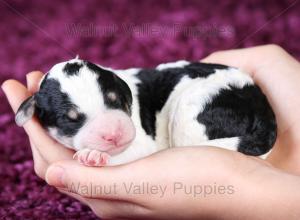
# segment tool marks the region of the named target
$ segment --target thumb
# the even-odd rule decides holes
[[[234,49],[225,51],[221,51],[215,52],[206,57],[201,60],[201,62],[208,63],[219,63],[221,64],[239,68],[246,72],[250,73],[254,72],[257,64],[258,55],[256,54],[259,47],[254,47],[256,48],[238,49]]]
[[[60,161],[53,164],[47,169],[46,174],[46,179],[47,183],[54,186],[79,195],[85,197],[89,198],[110,199],[114,199],[130,201],[134,201],[136,196],[130,194],[124,186],[124,182],[134,182],[134,175],[132,175],[132,169],[128,168],[128,165],[117,166],[107,167],[88,167],[80,164],[74,160],[63,160],[65,161]]]

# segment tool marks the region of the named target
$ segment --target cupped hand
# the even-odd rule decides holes
[[[46,178],[49,184],[56,186],[61,191],[76,198],[90,206],[100,217],[145,218],[187,218],[214,217],[222,215],[226,219],[225,209],[231,218],[233,213],[245,213],[245,205],[242,200],[251,204],[248,197],[253,196],[253,183],[269,176],[280,175],[267,164],[261,160],[243,155],[239,153],[211,147],[187,148],[170,149],[132,163],[115,167],[92,168],[82,166],[72,159],[73,152],[50,138],[35,118],[26,123],[24,127],[29,137],[33,154],[36,173],[42,178]],[[204,62],[221,63],[239,67],[252,74],[256,82],[263,90],[274,109],[278,125],[278,138],[275,148],[268,159],[273,165],[289,171],[300,174],[300,153],[298,129],[300,118],[295,112],[300,105],[297,95],[300,91],[299,85],[300,81],[300,64],[279,47],[271,45],[246,49],[221,52],[214,53],[203,60]],[[13,80],[6,81],[2,86],[14,111],[18,108],[22,101],[37,90],[37,85],[42,76],[41,72],[34,72],[27,75],[28,89],[18,82]],[[216,195],[203,199],[203,194],[196,198],[182,191],[177,194],[173,192],[175,181],[190,186],[199,185],[203,186],[226,185],[235,186],[238,190],[232,195]],[[161,197],[154,193],[137,193],[129,192],[124,184],[133,183],[137,186],[143,182],[155,186],[166,186],[166,194]],[[101,192],[101,187],[113,185],[117,184],[118,192]],[[95,185],[95,191],[92,190]]]
[[[60,144],[53,139],[49,137],[46,131],[42,127],[38,121],[35,117],[34,117],[23,126],[29,138],[34,161],[34,169],[38,176],[44,179],[45,172],[49,164],[61,160],[72,159],[73,152]],[[38,90],[39,81],[40,81],[43,75],[40,71],[35,71],[26,75],[27,84],[27,88],[19,82],[15,80],[7,80],[2,84],[2,88],[6,95],[10,105],[15,113],[23,101]]]
[[[268,159],[274,166],[300,175],[300,114],[297,112],[300,107],[300,101],[299,97],[300,93],[300,65],[298,61],[291,56],[284,50],[280,47],[276,45],[267,45],[244,49],[240,49],[216,52],[202,60],[204,62],[218,63],[238,67],[251,74],[255,82],[260,86],[267,97],[275,113],[277,123],[278,127],[277,140],[274,148]]]
[[[216,206],[216,201],[212,197],[220,195],[206,195],[212,198],[203,200],[204,192],[199,192],[200,188],[205,186],[210,187],[218,186],[225,187],[239,185],[239,178],[232,178],[228,181],[226,176],[239,176],[230,172],[233,168],[245,173],[251,172],[260,166],[266,166],[261,162],[254,159],[244,160],[247,157],[239,153],[211,147],[191,148],[176,148],[160,152],[144,159],[121,166],[96,168],[82,166],[72,159],[73,152],[49,137],[35,118],[23,125],[29,137],[33,154],[35,171],[43,180],[47,176],[47,183],[57,187],[60,191],[73,197],[90,206],[97,215],[103,218],[172,218],[180,219],[184,217],[195,218],[202,216],[208,217],[213,215],[207,211],[209,206]],[[37,90],[37,85],[42,76],[41,72],[33,72],[27,75],[27,89],[17,81],[11,80],[4,83],[3,88],[15,113],[21,102]],[[141,186],[149,184],[153,187],[161,187],[163,191],[144,192],[134,189]],[[238,199],[236,194],[222,195],[224,204],[231,204],[233,198]],[[245,165],[244,170],[237,160],[245,161],[243,163],[254,163],[250,166]],[[220,202],[218,210],[214,210],[214,215],[221,213],[223,209]],[[185,193],[190,187],[198,189],[192,193]],[[201,203],[199,208],[199,204],[191,202],[195,199]]]

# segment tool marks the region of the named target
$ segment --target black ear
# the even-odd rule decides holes
[[[22,126],[29,120],[33,117],[35,110],[35,101],[34,96],[31,96],[25,100],[20,106],[17,112],[15,117],[15,121],[18,126]]]

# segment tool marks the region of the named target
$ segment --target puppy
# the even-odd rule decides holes
[[[84,165],[91,166],[117,165],[129,162],[149,155],[160,150],[172,147],[197,146],[204,145],[220,147],[241,152],[248,155],[259,156],[268,152],[275,143],[277,126],[274,114],[265,96],[249,75],[236,68],[221,65],[196,62],[180,61],[160,65],[151,69],[134,68],[123,70],[115,70],[103,67],[81,59],[76,58],[71,60],[54,65],[41,81],[39,91],[22,103],[16,115],[16,123],[21,126],[35,115],[52,137],[65,146],[75,150],[74,158]]]

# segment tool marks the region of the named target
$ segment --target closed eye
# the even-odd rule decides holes
[[[68,118],[74,120],[76,120],[78,118],[79,114],[77,110],[76,109],[72,109],[68,111],[67,114]]]

